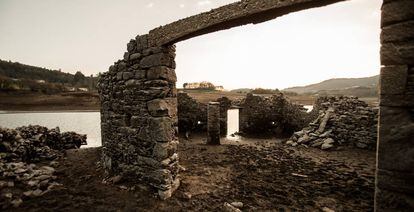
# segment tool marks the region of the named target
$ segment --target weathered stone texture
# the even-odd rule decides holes
[[[193,37],[237,26],[253,23],[260,23],[289,13],[306,9],[328,5],[336,2],[345,1],[343,0],[268,0],[242,0],[213,10],[183,19],[150,31],[148,35],[148,44],[151,46],[161,46],[167,44],[173,43]]]
[[[220,143],[220,103],[218,102],[211,102],[208,104],[207,115],[207,144],[212,145],[219,145]]]
[[[380,82],[380,93],[381,95],[386,94],[403,94],[405,91],[408,73],[408,66],[404,65],[400,66],[390,66],[384,67],[381,69]]]
[[[243,0],[151,30],[148,35],[139,35],[127,44],[127,50],[123,58],[110,67],[108,72],[101,75],[99,85],[101,104],[101,121],[103,152],[102,162],[106,170],[112,174],[127,174],[138,183],[149,185],[157,189],[159,196],[163,199],[168,198],[179,185],[178,168],[178,157],[175,146],[177,141],[177,119],[174,99],[177,95],[175,84],[175,47],[170,44],[203,34],[251,23],[260,23],[292,12],[331,4],[343,0]],[[379,127],[380,135],[378,145],[378,164],[376,202],[376,211],[414,211],[412,184],[412,165],[413,140],[414,100],[414,17],[413,0],[385,0],[382,8],[381,63],[385,66],[381,74],[382,85],[380,102],[382,120]],[[283,125],[293,129],[302,124],[301,118],[294,115]],[[288,114],[301,114],[287,110]],[[332,142],[327,138],[327,143]],[[242,115],[241,120],[245,120]]]
[[[124,56],[124,60],[119,61],[109,68],[109,72],[102,74],[99,81],[99,90],[101,102],[101,118],[103,151],[102,162],[109,175],[123,175],[136,183],[148,185],[158,190],[159,198],[168,198],[179,184],[177,146],[178,142],[177,133],[177,103],[175,83],[176,79],[174,68],[175,49],[173,46],[161,47],[149,50],[146,41],[146,36],[138,36],[138,40],[131,40],[126,47],[128,51]]]
[[[387,4],[382,5],[382,21],[381,19],[382,26],[391,24],[403,21],[410,20],[414,19],[414,1],[410,0],[401,0],[397,1],[391,1]]]
[[[239,120],[240,130],[244,133],[249,134],[272,135],[277,135],[290,134],[297,130],[301,129],[311,120],[313,115],[307,113],[305,108],[301,105],[292,104],[281,92],[270,97],[264,97],[259,95],[249,94],[241,102],[239,106],[241,107]]]
[[[408,0],[399,0],[394,1],[386,0],[382,8],[381,59],[381,64],[385,66],[381,69],[381,84],[379,134],[377,153],[377,165],[376,184],[375,207],[376,211],[414,211],[414,176],[413,172],[414,168],[414,73],[413,69],[414,63],[414,1]]]
[[[407,42],[387,43],[383,43],[381,47],[381,64],[386,65],[414,65],[414,43],[412,40],[411,42]]]
[[[202,132],[207,132],[207,104],[202,103],[192,98],[186,93],[180,92],[178,95],[178,123],[180,132],[184,133],[193,131]],[[233,104],[231,100],[230,101],[227,97],[218,98],[215,102],[220,102],[220,131],[221,135],[226,135],[227,129],[227,111]]]
[[[351,146],[364,149],[375,149],[377,140],[377,125],[378,121],[377,116],[377,111],[356,97],[348,97],[344,96],[340,97],[332,96],[330,97],[319,97],[314,105],[314,109],[319,115],[301,131],[295,132],[287,143],[293,146],[301,145],[324,149],[334,149],[340,146]]]

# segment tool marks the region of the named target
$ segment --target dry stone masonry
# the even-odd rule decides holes
[[[157,189],[159,196],[163,199],[170,197],[172,193],[179,185],[178,171],[179,167],[176,149],[178,144],[177,109],[177,94],[175,86],[176,79],[175,70],[175,46],[149,47],[146,34],[130,41],[127,46],[127,51],[124,55],[124,59],[117,62],[105,73],[100,77],[99,88],[101,103],[101,119],[103,150],[103,164],[110,175],[124,175],[139,183],[145,184]]]
[[[382,7],[381,38],[381,63],[382,65],[380,79],[380,110],[379,135],[377,155],[376,206],[376,211],[414,211],[414,113],[414,91],[413,87],[414,63],[414,1],[410,0],[385,0]]]
[[[325,149],[330,149],[336,146],[342,146],[346,145],[366,149],[375,149],[377,140],[377,111],[370,107],[364,102],[355,97],[349,97],[343,96],[339,97],[334,96],[330,97],[322,97],[318,98],[314,106],[314,110],[319,112],[319,116],[306,127],[300,131],[294,133],[292,137],[286,143],[293,146],[302,145]]]
[[[209,102],[208,106],[207,115],[208,118],[207,123],[207,144],[212,145],[220,145],[220,103],[218,102]]]
[[[179,183],[178,170],[178,157],[176,153],[177,139],[177,113],[175,81],[174,43],[200,35],[250,23],[260,23],[293,12],[331,4],[342,0],[243,0],[151,30],[147,35],[138,36],[129,42],[123,59],[111,66],[109,71],[100,77],[99,89],[101,102],[101,119],[103,150],[103,163],[109,174],[127,174],[139,183],[157,188],[160,198],[168,198]],[[414,211],[414,175],[412,171],[414,167],[414,59],[414,4],[412,0],[384,0],[382,8],[381,39],[381,60],[380,93],[380,109],[376,190],[376,211]]]
[[[240,129],[244,134],[277,135],[290,134],[297,130],[302,129],[312,118],[314,114],[308,114],[302,105],[293,104],[281,93],[269,97],[259,96],[261,95],[248,94],[240,103],[241,110],[240,111]]]
[[[181,133],[194,132],[207,132],[207,104],[198,101],[191,97],[185,92],[178,92],[178,125]],[[221,97],[214,101],[219,102],[220,108],[220,133],[222,136],[227,134],[227,111],[232,107],[233,103],[231,100],[226,97]]]

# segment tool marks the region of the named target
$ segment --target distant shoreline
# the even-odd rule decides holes
[[[95,112],[100,112],[100,110],[83,110],[77,109],[75,110],[0,110],[0,115],[5,114],[12,114],[29,113],[78,113]]]

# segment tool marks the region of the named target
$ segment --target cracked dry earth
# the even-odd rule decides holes
[[[102,180],[104,175],[103,170],[96,165],[100,157],[100,148],[93,148],[69,151],[58,169],[58,182],[62,183],[63,187],[46,194],[44,196],[24,201],[20,208],[9,209],[15,211],[223,211],[223,203],[238,201],[243,202],[242,211],[320,211],[330,209],[336,211],[373,211],[374,191],[375,152],[352,149],[345,149],[333,152],[327,152],[312,148],[298,147],[288,147],[277,140],[253,139],[244,142],[224,141],[222,146],[207,146],[202,143],[204,139],[200,136],[196,136],[190,140],[181,139],[179,152],[181,165],[187,170],[181,172],[181,185],[172,198],[165,201],[155,199],[152,191],[128,184],[127,180],[122,180],[116,184],[103,184]]]

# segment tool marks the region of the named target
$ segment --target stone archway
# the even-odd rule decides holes
[[[344,0],[243,0],[151,30],[148,34],[138,36],[129,42],[123,59],[116,62],[100,77],[99,88],[101,103],[101,116],[103,155],[102,161],[106,170],[110,173],[128,173],[140,183],[156,188],[162,199],[168,198],[179,185],[179,169],[177,149],[178,142],[176,77],[175,72],[175,48],[174,43],[204,34],[252,23],[260,23],[293,12],[332,4]],[[381,55],[380,100],[380,114],[378,144],[376,188],[376,211],[414,208],[414,133],[414,2],[410,0],[384,0],[382,11]]]

